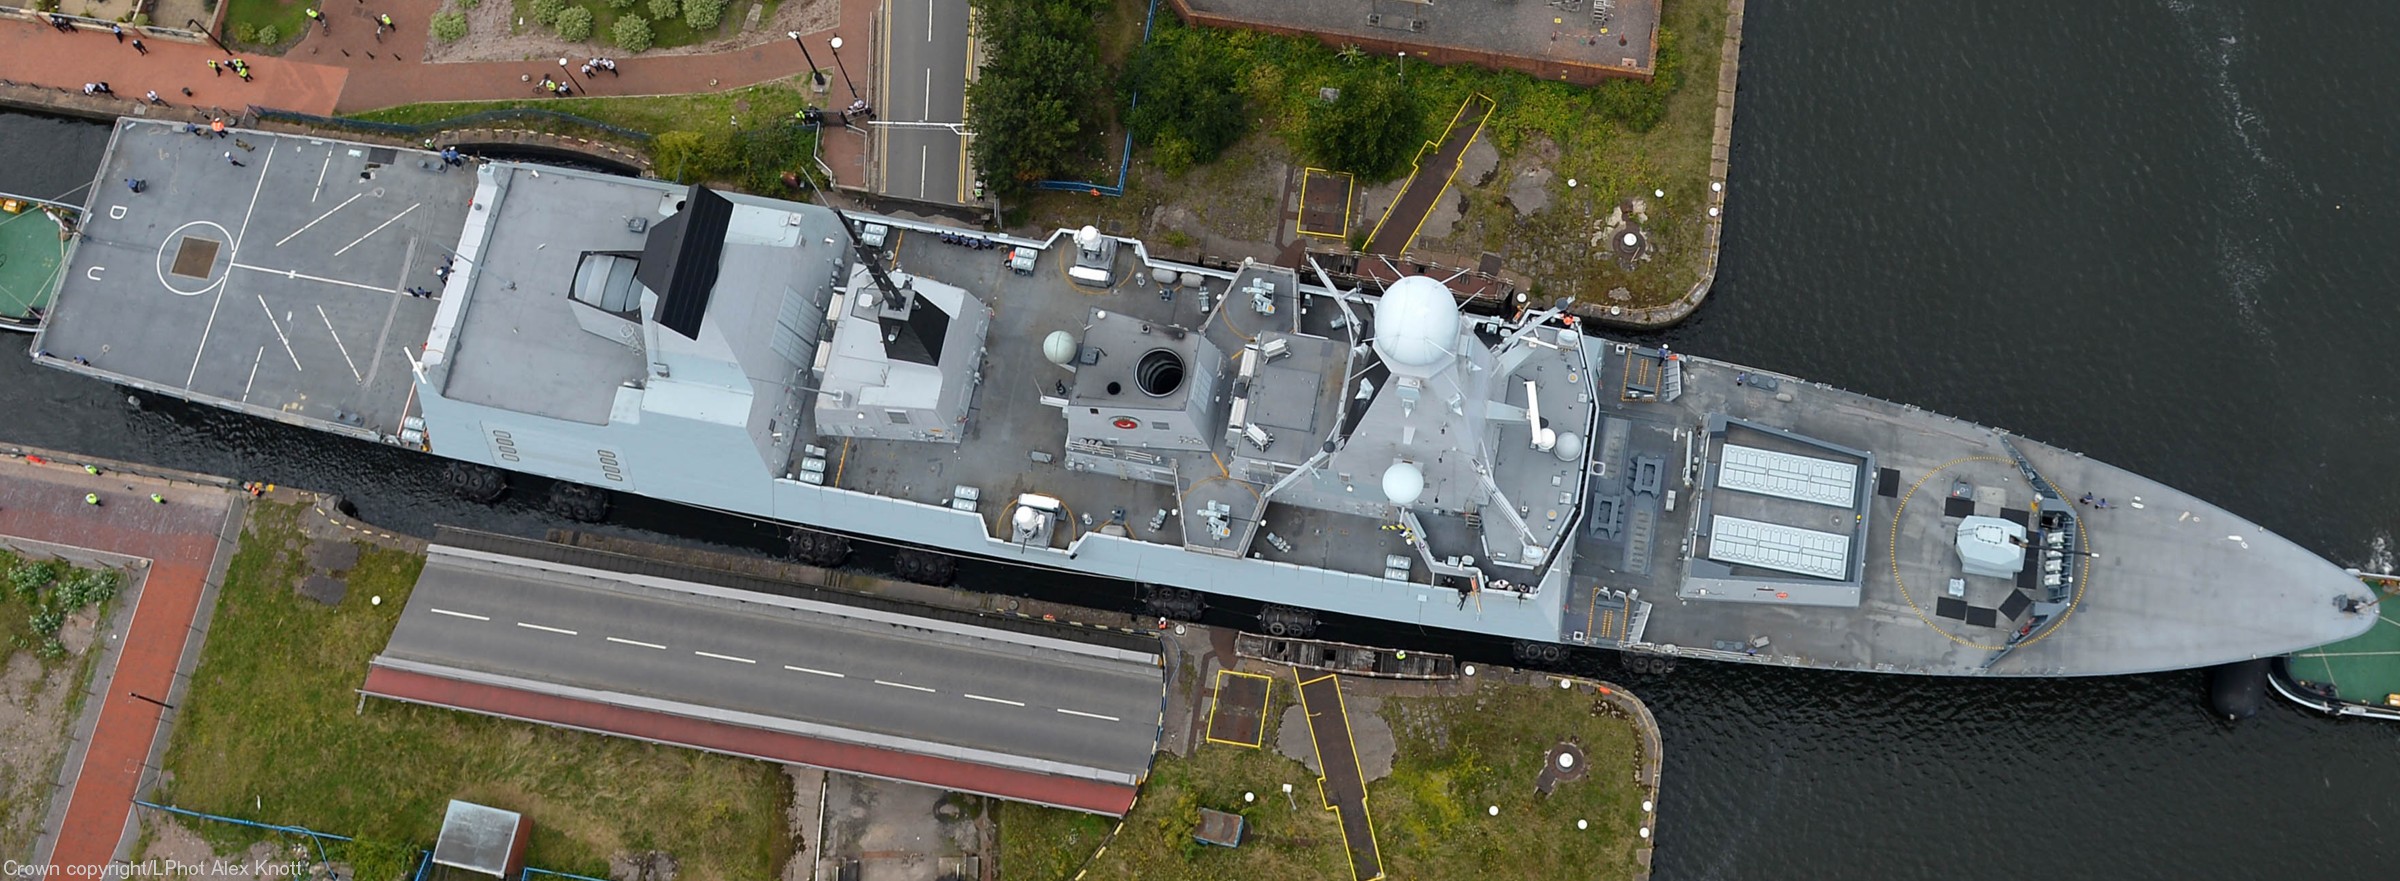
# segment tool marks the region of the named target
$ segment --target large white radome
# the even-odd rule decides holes
[[[1396,281],[1385,291],[1375,312],[1374,347],[1386,361],[1403,366],[1430,367],[1453,355],[1457,342],[1460,314],[1455,298],[1442,282],[1423,276],[1410,276]]]

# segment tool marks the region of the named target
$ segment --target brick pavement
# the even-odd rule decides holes
[[[166,711],[132,694],[173,702],[176,673],[217,548],[217,536],[229,509],[224,490],[114,474],[86,475],[76,463],[36,465],[14,457],[0,460],[0,533],[145,558],[152,564],[136,606],[74,786],[50,860],[54,865],[95,867],[109,864],[125,839],[134,796]],[[85,493],[98,493],[104,503],[96,507],[84,503]],[[168,504],[155,504],[147,497],[154,492],[167,496]]]
[[[429,21],[441,0],[378,0],[368,3],[327,1],[331,29],[316,28],[282,58],[244,56],[256,78],[246,85],[232,75],[210,78],[204,61],[224,56],[214,45],[181,43],[161,37],[145,40],[152,52],[142,56],[99,30],[63,35],[41,22],[12,18],[0,22],[0,78],[76,90],[89,81],[108,81],[131,110],[153,88],[172,103],[240,109],[252,104],[314,114],[353,113],[407,103],[532,98],[535,93],[520,77],[557,73],[555,60],[437,63],[425,61]],[[791,40],[761,34],[761,44],[714,54],[661,56],[619,55],[620,76],[600,76],[587,93],[596,96],[691,94],[733,89],[803,74],[806,64]],[[845,40],[845,58],[862,82],[872,82],[870,48],[879,0],[845,0],[835,27],[805,34],[820,64],[833,64],[826,42],[837,34]],[[844,186],[864,185],[865,136],[857,131],[828,129],[824,157]],[[377,40],[368,14],[390,13],[399,29]],[[188,100],[179,93],[187,85],[196,92]],[[611,52],[595,43],[591,53]]]

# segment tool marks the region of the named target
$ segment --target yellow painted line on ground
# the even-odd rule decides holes
[[[1212,698],[1210,711],[1204,732],[1204,741],[1256,749],[1260,748],[1263,738],[1267,707],[1271,704],[1272,678],[1264,675],[1221,669],[1218,671],[1217,692]],[[1261,680],[1266,682],[1266,693],[1262,694],[1259,710],[1258,740],[1246,742],[1213,738],[1213,723],[1218,709],[1223,705],[1225,683],[1228,676]]]

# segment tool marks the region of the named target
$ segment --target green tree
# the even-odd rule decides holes
[[[562,10],[556,20],[556,32],[562,39],[579,42],[588,39],[592,33],[594,22],[594,14],[590,9],[582,6],[573,6]]]
[[[696,31],[706,31],[714,28],[720,23],[727,0],[683,0],[685,23]]]
[[[273,45],[280,42],[282,35],[276,25],[261,25],[256,32],[257,41],[262,44]]]
[[[444,43],[455,42],[465,36],[468,30],[468,23],[463,13],[455,12],[437,13],[430,21],[430,33],[438,41]]]
[[[679,8],[677,0],[647,0],[647,7],[651,14],[652,19],[662,21],[670,20],[677,16]]]
[[[554,26],[559,15],[566,7],[565,0],[531,0],[530,7],[530,15],[537,24],[544,26]]]
[[[611,8],[619,10],[626,10],[634,8],[637,4],[638,0],[608,0],[608,3]]]
[[[1098,57],[1094,20],[1109,7],[1105,0],[977,0],[982,26],[978,38],[990,49],[975,81],[969,86],[967,124],[976,135],[970,152],[984,179],[1000,192],[1015,192],[1027,183],[1068,173],[1075,155],[1101,128],[1100,112],[1107,81]]]
[[[653,46],[654,36],[649,21],[637,15],[628,14],[618,18],[612,28],[612,39],[614,44],[624,51],[638,53]]]
[[[1210,162],[1248,130],[1236,59],[1185,28],[1169,26],[1162,28],[1130,58],[1123,83],[1133,102],[1126,115],[1127,125],[1137,139],[1153,148],[1153,160],[1170,174],[1179,174],[1193,164]]]
[[[1386,180],[1398,175],[1409,157],[1423,144],[1424,108],[1417,95],[1395,76],[1380,75],[1371,71],[1350,78],[1335,101],[1313,104],[1301,131],[1302,148],[1314,161],[1328,168],[1349,171],[1369,180]]]

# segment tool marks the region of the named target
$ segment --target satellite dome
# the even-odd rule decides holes
[[[1408,367],[1430,367],[1453,355],[1459,330],[1460,312],[1454,297],[1442,282],[1423,276],[1410,276],[1398,280],[1386,290],[1375,311],[1375,349],[1387,362]]]
[[[1579,435],[1571,432],[1557,434],[1553,452],[1559,460],[1566,462],[1573,462],[1579,459],[1583,451],[1583,441]]]
[[[1052,332],[1044,340],[1042,347],[1043,356],[1052,363],[1063,366],[1072,363],[1079,353],[1079,346],[1073,334],[1067,331],[1061,330]]]
[[[1041,523],[1042,517],[1040,513],[1029,507],[1019,506],[1012,517],[1012,521],[1019,533],[1028,534],[1037,531]]]
[[[1425,488],[1425,478],[1419,466],[1403,461],[1395,461],[1384,473],[1382,480],[1383,492],[1393,505],[1406,506],[1416,503]]]
[[[1097,246],[1101,237],[1099,232],[1095,226],[1086,225],[1080,228],[1073,238],[1079,247],[1089,249]]]

